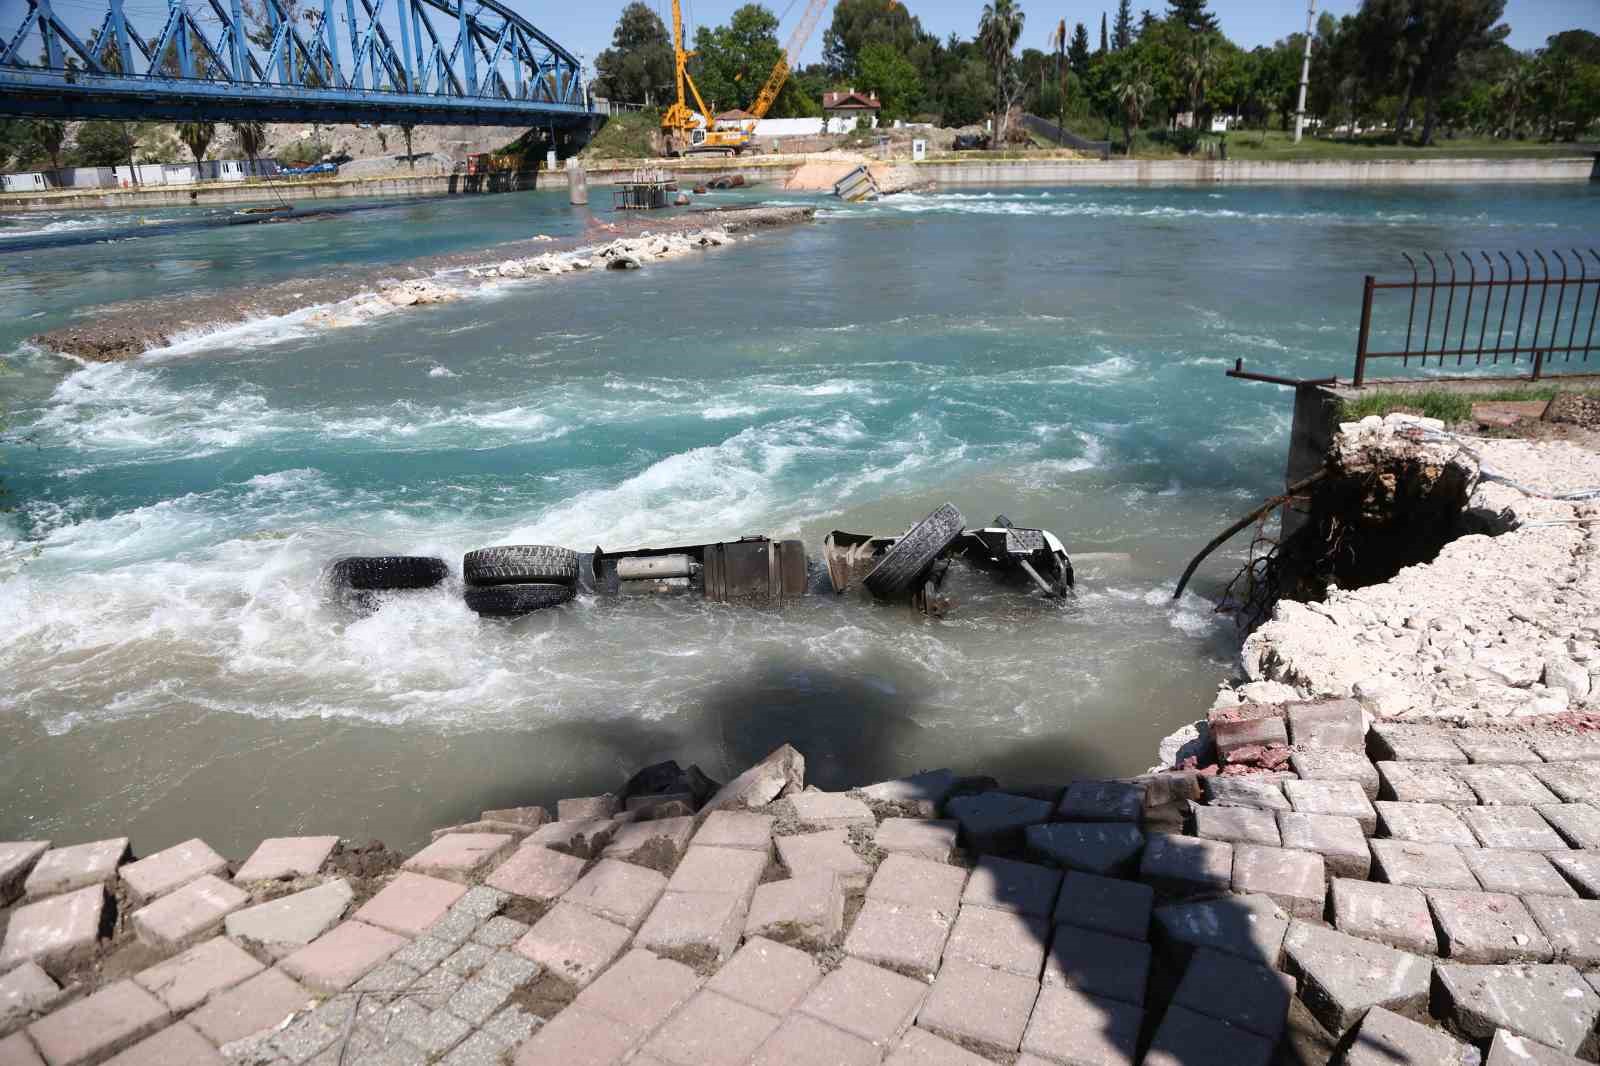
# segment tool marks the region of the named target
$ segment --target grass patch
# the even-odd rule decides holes
[[[1462,392],[1449,390],[1395,391],[1376,391],[1365,394],[1357,399],[1341,401],[1339,421],[1356,421],[1371,415],[1383,416],[1395,412],[1405,412],[1442,420],[1448,424],[1469,421],[1473,404],[1500,401],[1549,401],[1559,390],[1554,386],[1525,389],[1507,389],[1484,392]]]
[[[653,110],[635,112],[631,111],[611,115],[580,153],[580,157],[587,160],[616,159],[650,159],[657,155],[655,139],[660,127],[660,112]]]
[[[1292,134],[1279,131],[1236,130],[1226,135],[1228,158],[1236,159],[1362,161],[1461,158],[1487,159],[1560,158],[1590,154],[1571,143],[1506,140],[1484,137],[1461,137],[1437,140],[1435,144],[1425,148],[1403,143],[1397,144],[1375,137],[1358,137],[1352,140],[1332,137],[1322,138],[1306,136],[1299,145],[1294,144]]]

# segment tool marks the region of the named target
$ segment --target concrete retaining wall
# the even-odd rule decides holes
[[[1487,160],[1445,159],[1350,162],[1204,161],[1171,159],[1090,161],[1068,160],[1038,160],[946,161],[917,163],[918,175],[945,185],[1051,184],[1279,183],[1312,182],[1339,183],[1510,182],[1539,181],[1576,181],[1600,179],[1600,160],[1587,158]]]

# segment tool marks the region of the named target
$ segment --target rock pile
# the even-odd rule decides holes
[[[618,238],[604,245],[581,248],[570,252],[552,252],[525,259],[508,259],[499,264],[469,267],[466,275],[476,279],[508,278],[519,279],[538,274],[558,274],[588,270],[596,266],[608,269],[633,269],[649,263],[679,258],[694,251],[730,244],[735,239],[722,229],[706,229],[685,233],[644,234],[635,238]]]

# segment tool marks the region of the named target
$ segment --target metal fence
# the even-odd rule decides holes
[[[1096,155],[1103,160],[1109,158],[1110,142],[1090,140],[1077,135],[1053,122],[1025,112],[1021,119],[1023,127],[1040,136],[1056,142],[1060,145]]]
[[[1421,254],[1428,275],[1411,255],[1403,255],[1413,271],[1410,280],[1381,281],[1365,276],[1353,385],[1362,386],[1370,359],[1399,359],[1402,366],[1526,367],[1533,381],[1552,374],[1551,365],[1585,364],[1595,350],[1595,328],[1600,305],[1600,252],[1571,250],[1531,253],[1460,253]],[[1399,340],[1399,302],[1405,303],[1404,340],[1399,348],[1377,351],[1374,346]],[[1381,295],[1388,306],[1379,309],[1379,328],[1374,330],[1374,304]]]

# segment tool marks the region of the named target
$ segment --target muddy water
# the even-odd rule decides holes
[[[1405,189],[1062,189],[925,195],[832,212],[820,222],[646,271],[510,283],[473,299],[326,332],[294,315],[179,343],[130,363],[80,366],[23,343],[96,301],[183,294],[270,279],[324,274],[583,225],[555,195],[531,194],[380,210],[305,227],[247,227],[7,253],[0,226],[7,486],[12,493],[0,604],[0,835],[76,839],[128,829],[144,851],[196,834],[237,855],[261,836],[305,828],[414,846],[431,828],[482,809],[607,789],[645,762],[672,756],[722,777],[788,739],[809,754],[811,779],[827,787],[944,764],[1024,783],[1144,769],[1159,737],[1206,704],[1237,643],[1207,602],[1236,560],[1219,553],[1180,605],[1168,593],[1188,554],[1279,482],[1290,398],[1221,376],[1233,359],[1289,375],[1347,374],[1362,273],[1391,271],[1401,248],[1587,245],[1600,237],[1600,195],[1578,187]],[[678,601],[583,602],[510,624],[479,621],[461,605],[459,585],[391,599],[373,617],[353,618],[323,596],[317,573],[337,553],[397,551],[444,555],[504,541],[615,547],[762,533],[802,537],[815,552],[831,528],[894,532],[948,498],[977,523],[998,513],[1054,529],[1074,552],[1129,552],[1131,561],[1083,564],[1077,598],[1057,605],[960,577],[953,616],[937,622],[847,596],[757,612]]]

